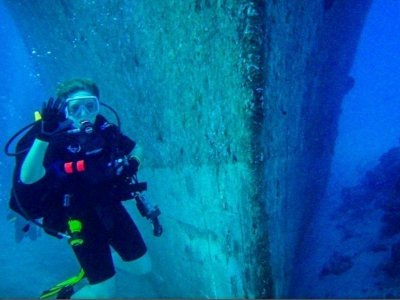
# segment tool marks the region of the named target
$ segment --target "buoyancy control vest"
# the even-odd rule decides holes
[[[50,185],[55,184],[61,176],[68,181],[72,178],[76,180],[82,180],[91,185],[101,184],[103,182],[110,181],[115,174],[115,170],[112,162],[119,157],[129,154],[135,146],[135,142],[120,133],[118,127],[109,123],[103,116],[99,115],[96,120],[94,126],[96,130],[96,136],[85,137],[85,135],[74,134],[68,135],[67,133],[56,137],[53,145],[49,145],[48,153],[46,155],[44,164],[47,170],[45,176],[36,183],[27,185],[20,182],[19,178],[23,161],[29,151],[20,152],[16,157],[16,164],[13,176],[13,185],[9,204],[10,208],[29,220],[40,218],[46,215],[46,210],[55,208],[53,204],[49,205],[51,201],[45,191],[55,192]],[[30,148],[40,129],[40,123],[38,122],[25,134],[17,144],[17,153],[21,150]],[[88,137],[91,142],[85,142]]]

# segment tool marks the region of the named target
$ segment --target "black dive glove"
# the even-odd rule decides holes
[[[65,106],[62,100],[58,98],[55,101],[53,98],[49,98],[49,100],[43,103],[41,114],[42,120],[41,127],[41,131],[38,137],[41,140],[45,141],[49,141],[52,136],[57,133],[67,128],[71,123],[66,119],[64,110]]]

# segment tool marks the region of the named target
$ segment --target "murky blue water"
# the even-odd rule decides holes
[[[377,207],[375,213],[368,211],[363,219],[354,223],[336,211],[339,205],[350,205],[341,196],[342,188],[354,186],[360,182],[367,172],[377,165],[382,154],[394,147],[400,146],[400,91],[399,87],[400,77],[400,58],[398,54],[400,49],[400,2],[393,0],[375,0],[367,19],[351,74],[355,81],[355,86],[344,99],[339,131],[332,168],[332,176],[325,200],[322,202],[312,230],[306,234],[306,257],[299,262],[297,284],[294,294],[300,297],[335,298],[400,297],[400,277],[388,277],[381,267],[390,260],[391,246],[400,240],[398,235],[389,240],[379,236],[379,230],[382,226],[382,213]],[[331,272],[336,265],[338,274],[326,274],[330,263]],[[377,247],[377,245],[386,251],[371,251],[371,247]]]

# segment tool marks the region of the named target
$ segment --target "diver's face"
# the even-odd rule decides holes
[[[74,127],[79,128],[84,121],[88,121],[93,124],[99,111],[99,101],[97,97],[86,91],[79,91],[72,94],[66,99],[66,104],[65,113],[67,118],[73,121]]]

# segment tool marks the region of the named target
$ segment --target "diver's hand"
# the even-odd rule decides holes
[[[42,120],[41,132],[38,138],[44,141],[48,141],[53,134],[59,132],[67,127],[65,114],[64,112],[65,104],[58,97],[55,101],[53,98],[49,98],[49,100],[43,103],[41,114]]]

